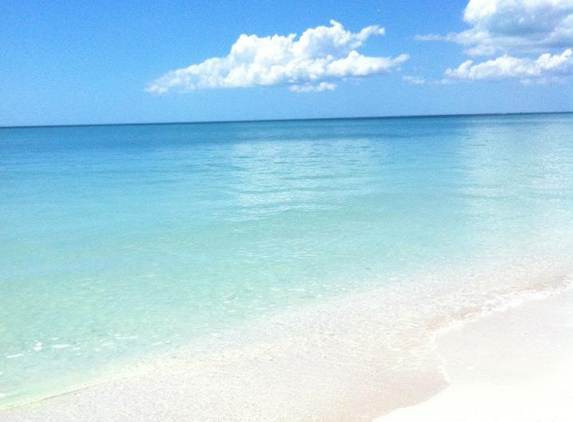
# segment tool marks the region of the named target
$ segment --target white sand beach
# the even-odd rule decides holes
[[[399,422],[510,421],[532,422],[537,421],[565,422],[571,420],[573,413],[573,292],[569,291],[544,300],[529,302],[517,308],[494,314],[451,331],[441,336],[438,342],[438,353],[443,359],[450,386],[430,399],[418,405],[397,410],[384,417],[376,419],[376,422]]]
[[[279,336],[282,342],[269,341],[282,324],[300,325],[297,312],[265,326],[266,333],[257,332],[258,340],[247,339],[251,347],[233,350],[213,356],[175,357],[150,369],[54,398],[2,412],[2,421],[126,421],[367,421],[386,422],[409,421],[508,421],[568,421],[573,408],[573,293],[568,291],[484,317],[451,330],[439,337],[437,351],[423,347],[423,340],[411,338],[410,360],[399,365],[401,353],[382,349],[385,341],[376,341],[377,332],[360,331],[358,327],[381,322],[366,319],[380,312],[374,308],[359,315],[350,311],[365,300],[360,294],[333,313],[333,308],[317,308],[310,324],[314,331],[305,328],[306,335]]]

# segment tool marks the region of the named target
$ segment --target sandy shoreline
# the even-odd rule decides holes
[[[411,407],[399,409],[384,417],[378,418],[375,422],[397,422],[416,421],[433,422],[476,421],[542,421],[563,422],[570,421],[573,414],[573,290],[541,300],[529,302],[519,307],[485,317],[443,334],[438,341],[438,353],[443,359],[450,386],[427,401]]]
[[[339,302],[325,303],[300,312],[293,312],[265,324],[241,342],[249,347],[232,348],[212,354],[176,356],[148,370],[22,407],[0,412],[3,422],[46,421],[217,421],[385,421],[427,420],[435,412],[437,420],[470,420],[468,416],[481,415],[475,420],[496,420],[497,415],[512,416],[523,407],[519,399],[526,397],[529,404],[545,415],[556,400],[564,407],[573,393],[568,381],[573,378],[573,293],[569,291],[490,315],[468,323],[441,336],[437,354],[429,338],[436,323],[431,317],[440,303],[435,291],[429,290],[426,298],[420,296],[420,305],[433,296],[435,300],[426,310],[407,301],[413,296],[397,285],[395,291],[388,289],[376,296],[371,293],[358,294]],[[540,382],[544,382],[542,390],[555,392],[543,405],[535,397],[541,397]],[[471,410],[489,401],[486,414]],[[565,421],[560,413],[551,419],[541,418],[530,420]],[[416,313],[402,316],[399,310],[416,309]],[[495,402],[502,393],[508,397],[502,403]],[[383,306],[385,302],[393,304],[388,309]],[[393,306],[405,300],[402,307]],[[383,323],[384,331],[377,330]]]

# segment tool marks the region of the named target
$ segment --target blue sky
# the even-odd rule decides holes
[[[573,0],[521,0],[351,1],[192,1],[64,1],[0,0],[0,126],[30,125],[271,119],[437,114],[554,111],[573,110]]]

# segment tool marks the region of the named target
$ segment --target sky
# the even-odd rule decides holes
[[[356,0],[352,2],[329,0],[219,1],[77,0],[0,0],[0,126],[215,121],[449,114],[573,111],[573,0]]]

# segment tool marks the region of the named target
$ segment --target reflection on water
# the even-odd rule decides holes
[[[500,128],[497,121],[481,121],[469,127],[466,135],[460,144],[463,169],[459,186],[460,192],[466,195],[465,206],[475,230],[483,239],[484,244],[496,245],[505,237],[510,240],[509,233],[514,237],[537,235],[546,237],[562,225],[566,232],[572,223],[573,164],[571,160],[573,145],[568,140],[569,129],[565,120],[549,123],[537,120],[526,122],[516,121],[517,117],[507,117],[505,125]]]
[[[243,142],[235,145],[229,158],[232,169],[229,176],[231,191],[238,207],[245,215],[255,218],[263,218],[268,214],[300,210],[316,211],[340,207],[341,203],[354,196],[367,195],[371,192],[377,163],[383,156],[383,148],[375,148],[368,140],[352,139],[334,139],[327,143],[310,139],[297,139],[290,142],[279,141],[265,142]]]

